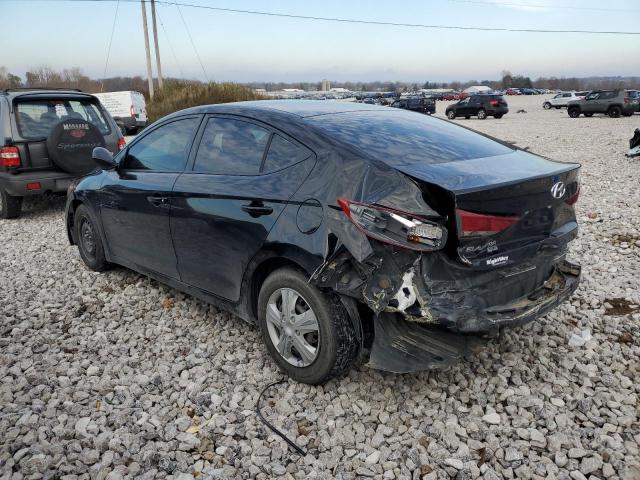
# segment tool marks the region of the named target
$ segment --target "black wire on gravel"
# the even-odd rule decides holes
[[[301,447],[279,430],[264,417],[261,411],[261,402],[263,397],[267,390],[276,385],[281,384],[285,382],[285,380],[283,377],[282,379],[267,385],[262,391],[258,399],[256,407],[256,411],[259,418],[267,427],[283,439],[287,444],[301,455],[305,456],[307,452]]]

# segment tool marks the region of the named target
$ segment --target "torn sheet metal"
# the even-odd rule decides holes
[[[416,324],[402,319],[399,314],[383,313],[375,317],[375,337],[371,350],[368,366],[378,369],[395,373],[410,373],[425,370],[445,367],[479,351],[487,341],[477,337],[447,332],[430,326]]]

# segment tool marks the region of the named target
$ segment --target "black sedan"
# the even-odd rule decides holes
[[[569,297],[578,284],[581,269],[565,260],[568,242],[576,236],[577,225],[573,206],[579,195],[578,164],[553,162],[439,119],[397,109],[349,103],[284,100],[204,106],[176,112],[150,126],[115,157],[98,147],[92,156],[102,168],[69,187],[66,215],[68,235],[88,267],[99,272],[112,264],[123,265],[258,323],[267,349],[279,367],[297,381],[319,384],[347,369],[357,358],[367,360],[370,366],[400,373],[444,366],[468,354],[503,327],[520,325],[539,317]]]

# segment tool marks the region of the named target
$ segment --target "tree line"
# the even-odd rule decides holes
[[[583,90],[625,88],[640,88],[640,77],[554,77],[540,77],[534,80],[527,76],[519,75],[503,70],[499,80],[476,80],[444,82],[399,82],[381,81],[359,82],[331,82],[332,87],[341,87],[353,91],[393,91],[397,92],[414,91],[423,88],[427,89],[442,88],[460,90],[472,85],[485,85],[495,89],[518,88],[538,88],[558,90]],[[0,66],[0,89],[27,87],[76,88],[90,93],[127,90],[133,90],[141,92],[148,96],[148,84],[146,79],[140,76],[124,77],[114,77],[102,79],[92,79],[86,75],[77,67],[57,71],[48,66],[41,66],[31,69],[25,73],[24,78],[8,71],[5,67]],[[268,91],[277,91],[286,88],[296,88],[308,91],[321,89],[321,82],[248,82],[240,85],[255,89],[259,88]],[[196,80],[166,79],[184,83],[203,84]]]

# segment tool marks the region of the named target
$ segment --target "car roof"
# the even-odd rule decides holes
[[[217,113],[240,114],[252,114],[258,116],[262,113],[266,115],[270,113],[282,113],[292,115],[301,118],[322,115],[359,111],[386,109],[387,107],[351,102],[328,101],[314,100],[260,100],[258,101],[250,101],[229,103],[208,105],[190,108],[176,113],[184,114],[189,113]]]
[[[76,89],[56,89],[34,88],[21,88],[17,89],[8,89],[0,91],[0,94],[10,98],[27,97],[32,97],[59,96],[63,97],[72,96],[76,97],[80,96],[85,97],[92,97],[92,94]]]

